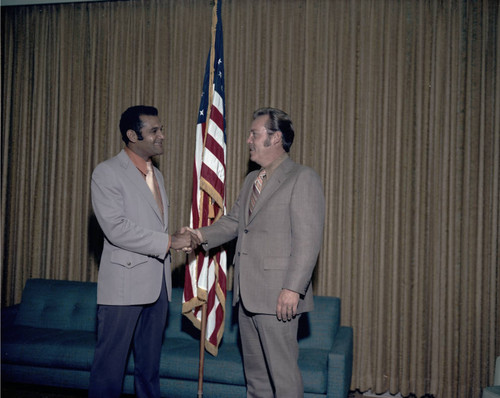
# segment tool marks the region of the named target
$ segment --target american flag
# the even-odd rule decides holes
[[[226,212],[225,200],[226,144],[223,46],[222,25],[220,6],[216,3],[216,11],[213,24],[216,17],[215,42],[210,49],[207,61],[196,129],[196,144],[193,177],[193,190],[191,216],[191,228],[197,228],[210,225]],[[207,319],[205,341],[205,349],[213,355],[217,355],[218,347],[224,331],[227,268],[225,251],[220,250],[206,255],[202,250],[191,260],[186,268],[183,301],[183,313],[201,330],[201,305],[207,302]]]

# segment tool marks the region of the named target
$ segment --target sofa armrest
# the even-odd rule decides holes
[[[331,350],[329,354],[328,363],[328,381],[327,398],[346,398],[348,395],[350,387],[352,375],[353,353],[353,330],[351,327],[341,326],[336,336]]]
[[[19,304],[18,304],[2,308],[1,311],[1,328],[4,329],[9,328],[13,325],[19,309]]]
[[[499,355],[496,359],[495,366],[494,378],[494,382],[493,385],[496,386],[500,386],[500,357]]]

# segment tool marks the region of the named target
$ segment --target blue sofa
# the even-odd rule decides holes
[[[24,383],[82,389],[88,389],[89,376],[96,340],[96,283],[36,279],[29,279],[24,287],[21,303],[2,309],[1,366],[2,382]],[[340,326],[340,298],[315,296],[315,310],[301,318],[299,337],[300,352],[299,363],[304,379],[305,397],[347,398],[351,380],[353,351],[353,328]],[[160,373],[162,397],[196,397],[198,388],[199,333],[181,313],[182,288],[174,288],[162,352]],[[205,357],[203,397],[230,398],[246,397],[246,392],[235,312],[231,306],[227,306],[224,335],[217,358],[206,353]],[[133,393],[133,355],[131,355],[124,383],[124,393]],[[231,292],[228,292],[227,302],[231,303]]]

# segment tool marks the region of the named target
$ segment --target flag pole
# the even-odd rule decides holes
[[[209,97],[207,109],[206,122],[206,130],[209,124],[210,118],[211,109],[213,101],[213,94],[214,90],[213,87],[214,71],[215,49],[216,30],[217,22],[217,0],[215,0],[213,9],[212,18],[211,37],[210,58],[209,81]],[[205,150],[207,134],[205,136],[203,147],[203,151]]]
[[[202,303],[202,317],[201,322],[200,341],[199,364],[198,385],[198,389],[197,398],[203,398],[203,379],[204,367],[205,345],[205,338],[207,318],[207,303]]]
[[[212,15],[211,37],[210,58],[209,81],[209,96],[205,129],[208,129],[210,122],[210,114],[213,101],[213,87],[214,71],[215,49],[217,18],[217,0],[215,0]],[[198,379],[198,389],[197,398],[203,398],[203,378],[204,368],[205,346],[205,338],[207,323],[207,302],[202,303],[202,312],[200,336],[199,368]],[[205,150],[206,138],[208,134],[206,132],[203,147],[203,151]]]

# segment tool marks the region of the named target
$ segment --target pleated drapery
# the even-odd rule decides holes
[[[246,140],[253,110],[262,106],[274,106],[289,112],[297,132],[291,158],[315,169],[323,180],[327,203],[324,242],[313,279],[315,293],[342,298],[342,323],[354,327],[353,390],[451,397],[479,397],[481,388],[493,382],[494,357],[500,354],[499,236],[500,124],[499,4],[497,0],[460,1],[332,0],[224,0],[223,5],[227,126],[227,195],[229,208],[236,198],[249,166]],[[170,228],[174,230],[189,223],[196,122],[205,64],[210,42],[211,2],[207,0],[123,1],[14,7],[2,7],[2,306],[19,302],[27,277],[96,281],[102,238],[90,204],[90,177],[94,167],[123,148],[118,128],[119,117],[127,107],[138,103],[157,106],[166,131],[165,154],[156,160],[166,182],[170,203]],[[174,273],[182,275],[184,256],[175,254]]]

